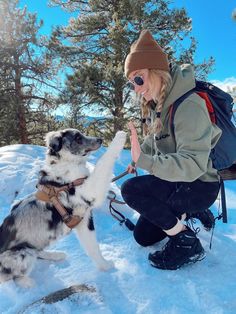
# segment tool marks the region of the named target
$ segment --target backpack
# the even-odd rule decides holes
[[[223,222],[227,222],[227,220],[224,185],[223,180],[231,179],[236,179],[236,131],[236,127],[232,121],[233,113],[233,99],[230,95],[219,88],[208,82],[200,81],[196,80],[196,86],[176,100],[171,107],[170,116],[171,131],[174,135],[174,116],[177,109],[184,100],[193,93],[197,93],[200,97],[204,99],[206,104],[211,122],[216,124],[222,131],[222,135],[216,145],[211,151],[210,155],[214,168],[216,168],[221,177],[221,194],[222,206]]]

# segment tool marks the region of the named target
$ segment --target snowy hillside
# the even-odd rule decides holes
[[[104,256],[115,263],[115,268],[108,272],[99,272],[81,248],[78,240],[73,232],[68,236],[53,245],[50,249],[67,252],[67,257],[65,261],[55,263],[47,261],[39,260],[31,275],[36,283],[35,287],[27,289],[16,286],[14,282],[10,281],[0,285],[0,313],[8,314],[23,313],[52,313],[137,314],[154,314],[158,313],[165,314],[204,314],[236,314],[236,182],[226,182],[226,188],[229,224],[223,224],[221,220],[217,222],[213,237],[212,250],[209,249],[211,233],[205,231],[201,228],[199,236],[206,251],[206,257],[203,261],[176,271],[168,271],[158,270],[150,266],[147,259],[148,253],[156,250],[161,244],[151,247],[143,248],[136,244],[130,231],[124,226],[120,226],[118,222],[109,213],[107,202],[100,208],[95,210],[94,216],[98,239]],[[31,145],[13,145],[0,148],[0,173],[1,177],[0,196],[0,223],[9,212],[13,202],[34,191],[38,172],[44,160],[45,148]],[[35,303],[29,307],[27,306],[52,292],[68,286],[84,284],[91,288],[91,292],[80,293],[53,304]],[[130,159],[130,152],[124,150],[114,169],[115,176],[124,171]],[[125,206],[118,206],[120,210],[135,223],[137,216],[132,210]],[[95,155],[90,157],[91,167],[106,149],[102,147]],[[119,186],[125,178],[110,187],[119,194]],[[211,209],[217,214],[218,203]]]

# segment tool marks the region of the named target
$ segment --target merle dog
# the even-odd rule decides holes
[[[47,151],[45,164],[40,173],[39,183],[43,185],[48,184],[55,186],[60,186],[71,182],[78,178],[87,177],[82,185],[74,187],[59,194],[59,201],[72,215],[79,215],[82,219],[75,229],[80,241],[86,252],[92,259],[100,270],[106,270],[112,267],[113,263],[104,259],[100,251],[96,238],[92,216],[92,208],[101,206],[107,194],[112,176],[112,172],[114,163],[125,143],[126,135],[122,130],[118,132],[105,153],[99,160],[95,166],[94,170],[90,173],[86,165],[87,157],[90,152],[98,149],[102,143],[101,139],[94,137],[88,137],[82,134],[77,129],[68,129],[60,131],[47,133],[46,139]],[[5,218],[0,228],[0,283],[8,280],[13,279],[23,286],[27,287],[33,285],[33,280],[28,277],[33,268],[35,261],[39,258],[53,260],[60,260],[65,258],[64,252],[51,252],[43,250],[54,241],[69,233],[71,229],[63,222],[61,217],[57,210],[51,202],[44,201],[37,199],[35,193],[14,205],[9,216]]]

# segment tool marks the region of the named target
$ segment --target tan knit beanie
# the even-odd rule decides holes
[[[160,70],[169,71],[168,59],[166,54],[164,53],[162,49],[157,43],[148,30],[143,30],[140,34],[139,39],[131,45],[130,52],[126,58],[125,63],[125,75],[128,79],[129,74],[135,70],[146,69],[156,69]]]

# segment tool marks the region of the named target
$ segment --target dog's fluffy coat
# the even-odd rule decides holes
[[[61,192],[59,199],[69,213],[83,217],[82,221],[75,227],[76,232],[82,245],[87,253],[93,260],[99,269],[106,270],[113,266],[112,262],[105,260],[101,254],[96,238],[91,210],[95,207],[101,206],[106,196],[112,176],[112,171],[114,163],[124,145],[126,137],[125,133],[121,131],[117,133],[104,155],[100,158],[91,174],[86,166],[87,155],[92,151],[97,149],[101,146],[102,140],[98,138],[85,136],[75,129],[68,129],[60,131],[47,133],[46,142],[48,148],[45,165],[40,173],[39,183],[60,186],[71,182],[78,178],[84,177],[88,177],[82,185],[74,187],[68,192]],[[37,258],[56,260],[64,259],[65,254],[61,252],[49,252],[44,250],[47,246],[62,236],[66,235],[70,230],[62,221],[61,217],[53,205],[36,199],[35,194],[33,194],[14,205],[9,216],[4,221],[0,228],[0,283],[7,280],[13,279],[24,286],[30,286],[34,283],[28,276],[32,270],[35,262]]]

